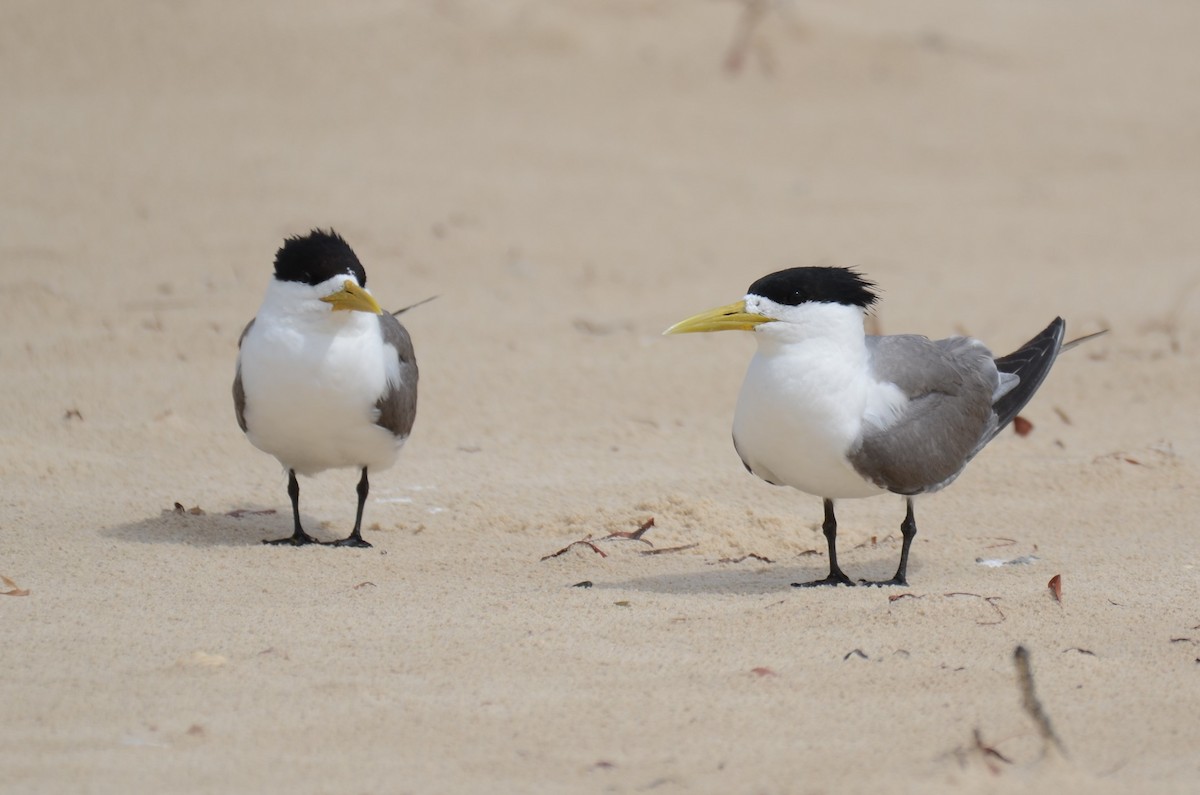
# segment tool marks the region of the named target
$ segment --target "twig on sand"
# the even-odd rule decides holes
[[[645,555],[655,555],[671,553],[683,551],[695,548],[699,546],[699,542],[679,546],[664,548],[658,548],[640,551],[640,554]]]
[[[724,66],[727,72],[734,74],[739,73],[744,65],[747,56],[754,42],[754,34],[769,8],[769,0],[742,0],[743,10],[733,39],[727,51],[724,61]]]
[[[719,559],[716,563],[721,564],[734,564],[743,562],[749,559],[756,560],[760,562],[770,564],[773,560],[765,556],[760,555],[756,553],[750,553],[734,558],[728,557]]]
[[[555,552],[541,557],[539,561],[544,561],[553,558],[561,556],[577,545],[582,545],[587,546],[602,557],[607,557],[607,554],[593,543],[590,535],[583,539],[577,540],[572,542]]]
[[[653,546],[650,542],[642,537],[649,529],[655,526],[655,520],[651,517],[640,525],[638,529],[634,531],[614,531],[599,540],[622,539],[635,540]]]
[[[951,592],[943,595],[947,597],[962,596],[968,596],[982,599],[986,603],[999,615],[999,621],[976,621],[980,625],[992,625],[1001,623],[1006,620],[1006,616],[995,603],[1001,598],[996,596],[986,597],[978,594],[966,592]]]
[[[643,537],[648,530],[656,525],[654,518],[649,518],[633,531],[614,531],[605,536],[594,539],[590,533],[581,539],[572,542],[556,552],[540,557],[541,562],[564,554],[577,545],[587,546],[602,557],[608,557],[606,553],[597,546],[598,542],[617,540],[628,540],[637,541],[653,548],[653,543]],[[644,551],[643,554],[654,554],[678,551],[696,546],[696,544],[686,546]]]
[[[1052,727],[1049,719],[1035,693],[1032,671],[1028,652],[1024,646],[1018,645],[1014,651],[1014,661],[1017,671],[1018,683],[1022,698],[1022,706],[1035,722],[1043,742],[1043,757],[1052,745],[1063,757],[1067,756],[1064,746]]]

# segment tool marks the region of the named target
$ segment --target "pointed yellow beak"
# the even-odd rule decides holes
[[[772,321],[774,319],[758,314],[746,312],[745,300],[715,308],[680,321],[663,332],[664,335],[674,334],[731,330],[752,330],[760,324]]]
[[[342,289],[319,300],[332,304],[333,310],[360,311],[378,315],[384,312],[372,296],[352,280],[346,279]]]

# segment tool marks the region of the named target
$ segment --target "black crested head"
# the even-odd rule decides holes
[[[867,309],[877,300],[877,295],[873,292],[874,284],[850,269],[838,267],[797,267],[776,272],[761,278],[751,285],[747,294],[757,295],[783,305],[794,306],[809,302],[835,303]]]
[[[343,238],[331,229],[327,232],[315,228],[308,236],[288,237],[275,255],[275,278],[281,281],[288,281],[316,285],[332,277],[343,274],[353,275],[358,281],[359,285],[365,287],[367,279],[364,268],[353,251]]]

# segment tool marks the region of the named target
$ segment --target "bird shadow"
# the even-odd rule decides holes
[[[718,594],[748,596],[813,590],[819,592],[831,590],[833,586],[810,589],[794,588],[791,584],[809,582],[823,578],[828,572],[828,567],[822,558],[816,558],[811,566],[775,565],[752,570],[718,566],[690,572],[662,574],[631,578],[622,581],[594,582],[592,588],[610,590],[627,590],[666,594]],[[867,571],[860,571],[856,575],[871,580],[884,580],[894,573],[882,559],[878,565],[869,565]],[[918,572],[918,567],[910,566],[909,573]],[[856,580],[856,587],[863,586]],[[838,591],[845,586],[837,586]]]
[[[272,509],[243,509],[225,513],[191,512],[177,508],[160,511],[159,515],[101,530],[101,535],[129,542],[151,544],[179,544],[195,546],[257,546],[265,539],[286,537],[293,531],[290,513],[279,513]]]
[[[715,568],[690,572],[652,575],[608,582],[595,581],[593,585],[594,589],[621,591],[635,591],[666,594],[705,594],[756,595],[788,592],[791,588],[788,573],[794,569],[772,569],[765,571],[742,571]]]

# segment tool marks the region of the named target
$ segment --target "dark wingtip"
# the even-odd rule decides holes
[[[1047,376],[1062,347],[1062,343],[1065,332],[1065,321],[1057,316],[1046,328],[1015,351],[994,361],[999,372],[1016,375],[1019,380],[1016,386],[1000,398],[993,406],[997,419],[996,433],[1005,428],[1035,394]]]

